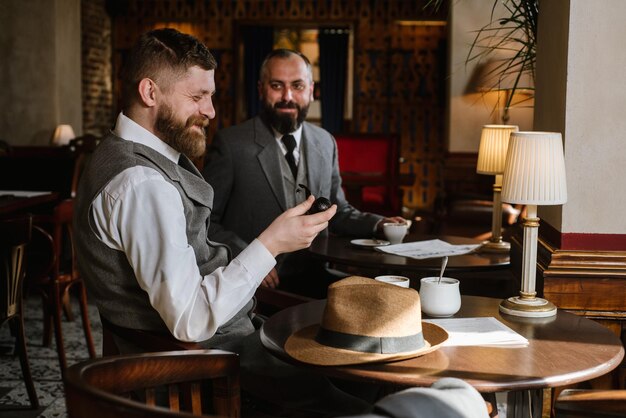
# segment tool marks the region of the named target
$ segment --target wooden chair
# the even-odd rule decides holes
[[[71,187],[71,196],[72,198],[76,197],[78,187],[78,183],[84,168],[100,141],[100,138],[90,134],[86,134],[71,140],[68,145],[70,150],[75,156],[74,171],[73,171]]]
[[[30,369],[26,347],[23,317],[22,290],[25,273],[24,264],[26,247],[31,238],[32,219],[30,215],[20,218],[0,221],[0,324],[7,322],[14,326],[16,337],[16,350],[20,359],[20,363],[31,407],[35,410],[39,405]]]
[[[555,418],[561,418],[620,417],[626,417],[626,390],[590,390],[566,389],[561,392],[556,401],[555,406]]]
[[[147,417],[177,417],[210,416],[201,414],[210,412],[223,417],[240,417],[239,359],[236,354],[218,350],[193,350],[106,357],[77,364],[68,368],[64,381],[68,417],[118,418]],[[205,383],[212,383],[211,398],[207,396]]]
[[[69,303],[70,289],[76,288],[78,296],[84,333],[90,358],[96,357],[88,314],[86,289],[77,269],[73,240],[72,218],[73,214],[73,199],[67,199],[60,202],[53,210],[52,215],[39,215],[34,219],[38,225],[34,227],[33,251],[39,258],[38,262],[30,262],[27,281],[29,288],[41,294],[43,303],[44,319],[44,326],[43,345],[49,345],[51,341],[51,325],[53,326],[56,339],[57,350],[62,375],[67,367],[67,362],[63,338],[61,317],[64,310],[69,320],[73,319]],[[48,254],[48,262],[43,261]]]

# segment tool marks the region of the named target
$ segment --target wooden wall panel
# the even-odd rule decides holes
[[[445,20],[447,8],[443,7],[437,16],[432,16],[432,9],[424,8],[428,1],[391,0],[188,0],[112,0],[109,4],[113,19],[113,49],[115,70],[119,69],[125,52],[139,35],[154,28],[169,26],[192,34],[204,42],[215,54],[219,64],[216,79],[218,93],[215,98],[217,116],[211,125],[210,132],[235,124],[235,28],[242,22],[311,24],[352,24],[355,34],[354,112],[351,130],[361,133],[397,133],[401,139],[402,172],[416,172],[416,182],[405,196],[405,205],[414,209],[423,209],[431,206],[442,184],[439,167],[443,162],[445,147],[443,131],[445,113],[444,92],[446,35],[445,26],[427,26],[405,22],[427,19]]]

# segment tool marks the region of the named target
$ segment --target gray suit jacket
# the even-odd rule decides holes
[[[270,129],[258,116],[241,124],[227,128],[217,133],[207,155],[203,174],[208,183],[213,187],[215,193],[209,233],[211,239],[229,245],[235,255],[262,232],[274,219],[287,209],[282,183],[281,169],[277,160],[279,147]],[[338,206],[338,211],[330,223],[331,233],[361,237],[372,237],[374,228],[381,216],[358,211],[347,202],[341,185],[335,140],[328,132],[305,121],[303,125],[303,139],[306,143],[307,180],[313,195],[327,197]]]

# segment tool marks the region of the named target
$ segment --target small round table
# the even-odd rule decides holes
[[[420,357],[394,362],[347,366],[314,366],[294,360],[284,350],[285,341],[294,331],[319,322],[326,302],[321,300],[295,306],[284,310],[269,318],[261,328],[261,340],[266,349],[282,360],[330,376],[347,379],[380,383],[396,389],[414,386],[428,386],[443,377],[456,377],[464,380],[483,393],[489,393],[561,387],[592,379],[605,374],[617,367],[624,356],[624,349],[619,338],[608,329],[591,320],[560,310],[556,316],[548,318],[523,318],[500,314],[498,307],[501,299],[470,296],[462,296],[462,307],[454,317],[462,318],[483,317],[494,317],[527,339],[530,343],[524,347],[445,346],[432,353]]]
[[[331,267],[346,273],[368,277],[374,277],[378,275],[392,274],[406,276],[411,279],[411,287],[419,290],[419,281],[422,277],[438,275],[441,265],[441,258],[416,259],[380,252],[371,247],[365,248],[351,244],[351,238],[335,236],[318,236],[308,250],[310,255],[330,263]],[[446,276],[459,279],[462,294],[496,297],[507,297],[519,294],[519,280],[508,270],[510,266],[509,253],[503,254],[475,252],[450,257],[446,269]],[[434,236],[411,234],[405,238],[404,242],[408,242],[437,239],[456,245],[481,244],[479,240],[455,236]]]
[[[416,259],[380,252],[371,247],[367,248],[358,247],[350,243],[353,238],[334,236],[318,236],[313,242],[308,251],[313,256],[337,265],[376,270],[388,274],[403,274],[407,272],[432,273],[438,273],[441,265],[441,258]],[[510,258],[508,253],[502,254],[476,252],[468,254],[449,257],[447,270],[453,272],[473,272],[498,269],[507,269],[510,265]],[[465,244],[480,244],[480,241],[469,238],[454,236],[439,236],[409,235],[403,242],[408,242],[437,239],[456,245]]]

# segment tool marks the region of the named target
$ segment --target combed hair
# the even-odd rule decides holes
[[[198,66],[205,70],[213,70],[217,68],[217,62],[207,47],[194,37],[170,28],[152,30],[141,36],[129,52],[123,65],[121,73],[121,90],[124,110],[126,109],[138,95],[137,89],[140,81],[145,78],[153,79],[162,89],[168,89],[171,83],[186,73],[191,66]]]
[[[310,80],[308,81],[312,81],[312,68],[311,64],[309,60],[305,55],[298,51],[292,50],[291,49],[280,48],[271,51],[264,59],[261,65],[259,76],[259,81],[262,81],[265,74],[267,70],[267,65],[270,60],[274,58],[286,59],[294,55],[298,56],[305,62],[309,76]]]

